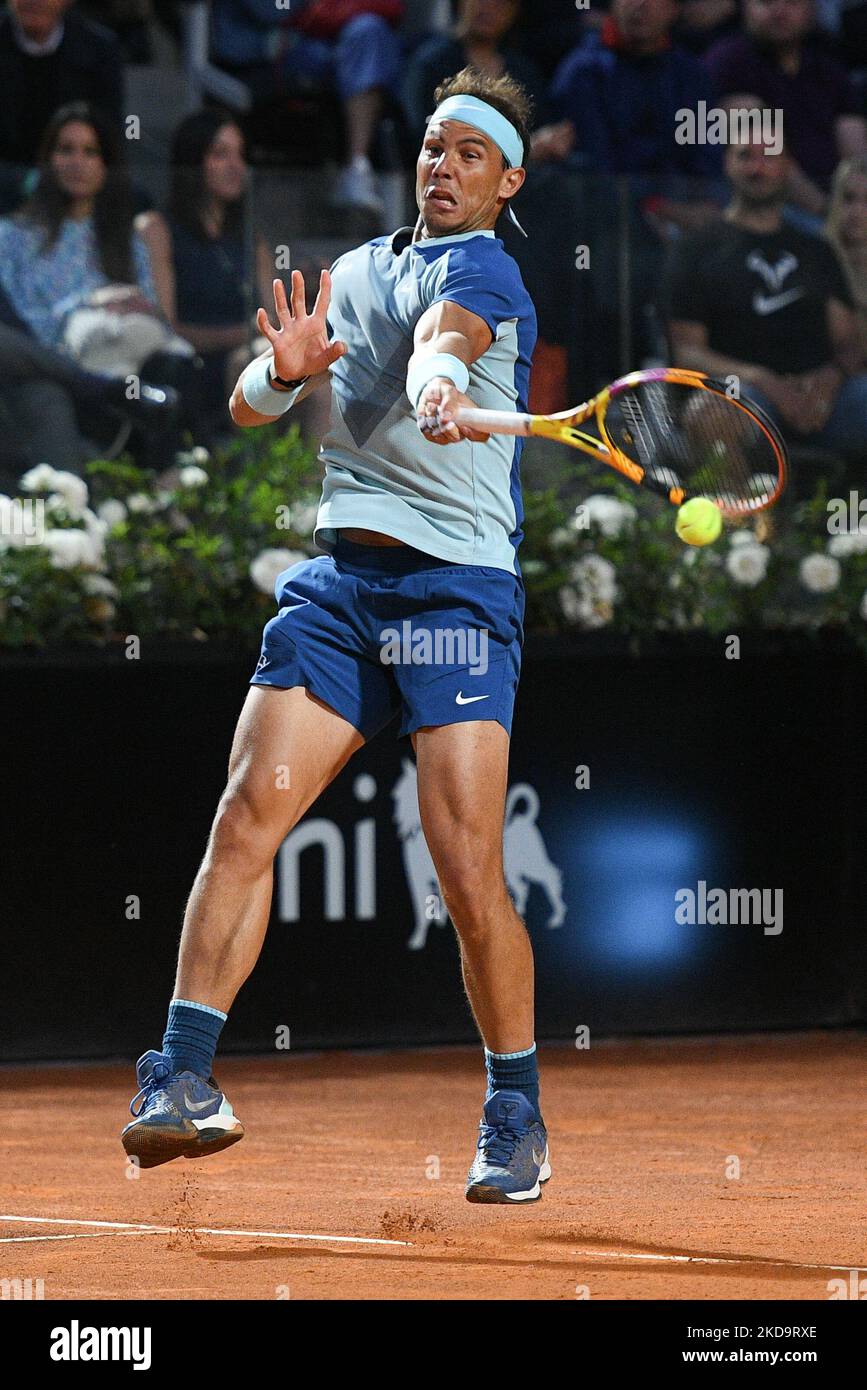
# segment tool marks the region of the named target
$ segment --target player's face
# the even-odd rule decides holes
[[[70,121],[61,128],[49,160],[51,169],[60,187],[67,196],[74,199],[87,199],[97,196],[105,181],[106,168],[95,131],[88,124],[78,121]]]
[[[776,153],[768,146],[759,141],[729,147],[726,157],[726,172],[740,199],[755,206],[762,206],[783,200],[790,173],[789,162],[784,152]]]
[[[498,203],[504,178],[503,156],[491,140],[472,127],[457,121],[447,120],[429,124],[417,163],[416,199],[425,227],[430,235],[445,235],[478,228],[492,228],[500,210]]]

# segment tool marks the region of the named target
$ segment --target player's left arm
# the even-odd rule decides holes
[[[467,368],[487,351],[493,340],[491,329],[483,318],[452,301],[440,300],[429,307],[419,319],[414,332],[414,351],[409,363],[408,380],[414,369],[423,369],[426,359],[442,355],[456,359]],[[437,444],[447,444],[465,439],[484,443],[489,435],[456,424],[453,417],[456,409],[476,405],[447,374],[433,376],[426,384],[416,402],[416,415],[419,427],[428,439]]]

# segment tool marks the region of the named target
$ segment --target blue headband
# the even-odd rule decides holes
[[[510,168],[523,167],[523,142],[515,126],[501,113],[485,101],[470,95],[454,95],[442,101],[428,121],[456,120],[473,127],[489,137],[505,157]],[[526,236],[513,211],[510,200],[508,204],[508,215],[521,232]]]

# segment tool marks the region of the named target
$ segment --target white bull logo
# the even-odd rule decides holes
[[[548,899],[550,911],[546,926],[559,927],[565,919],[566,905],[562,896],[562,874],[549,857],[537,822],[540,806],[538,795],[529,784],[519,783],[510,788],[506,799],[504,837],[504,869],[507,885],[518,913],[523,916],[532,884],[540,886]],[[429,925],[443,926],[449,917],[440,892],[435,866],[422,830],[418,802],[416,765],[404,758],[402,772],[392,790],[395,823],[402,846],[403,864],[413,909],[414,925],[407,947],[415,951],[425,946]]]

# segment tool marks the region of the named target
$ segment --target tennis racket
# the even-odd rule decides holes
[[[566,443],[613,467],[632,482],[660,494],[677,507],[694,496],[707,498],[730,518],[766,509],[778,500],[787,482],[787,448],[777,428],[757,405],[745,397],[735,398],[726,393],[726,384],[699,372],[672,368],[659,368],[629,373],[580,406],[552,416],[460,407],[454,414],[455,421],[487,433],[545,437]],[[598,438],[579,428],[591,420],[599,434]]]

